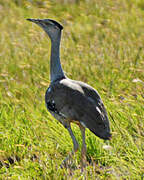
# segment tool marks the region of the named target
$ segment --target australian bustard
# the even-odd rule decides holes
[[[85,128],[87,128],[91,131],[97,136],[105,140],[109,140],[111,136],[110,131],[109,122],[106,110],[100,97],[100,96],[96,90],[87,84],[79,81],[72,80],[66,77],[61,66],[60,59],[60,48],[61,34],[63,27],[62,25],[55,21],[50,19],[26,19],[38,25],[46,32],[49,37],[51,41],[51,46],[50,69],[50,81],[51,79],[50,85],[47,90],[45,96],[45,100],[46,106],[48,110],[58,121],[62,123],[64,127],[68,130],[73,142],[74,148],[71,155],[75,153],[78,149],[79,145],[72,131],[71,126],[71,122],[76,123],[80,128],[82,136],[82,149],[81,151],[82,163],[84,166],[86,154],[85,132]],[[63,162],[65,165],[69,158],[70,154]]]

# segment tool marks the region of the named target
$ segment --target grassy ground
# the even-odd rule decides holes
[[[108,179],[144,179],[144,32],[144,4],[143,0],[109,0],[105,1],[99,0],[59,0],[49,1],[35,0],[31,1],[21,0],[0,0],[0,104],[0,179]],[[79,167],[80,161],[80,152],[78,152],[74,159],[77,169],[59,169],[61,162],[72,148],[72,142],[67,132],[47,111],[45,107],[44,100],[45,92],[49,84],[49,70],[50,42],[43,31],[38,27],[26,21],[25,18],[51,18],[60,21],[64,26],[61,48],[61,53],[62,65],[67,75],[70,78],[83,81],[91,85],[98,90],[108,111],[113,137],[111,142],[105,142],[96,137],[88,129],[86,133],[87,155],[88,165],[82,174]],[[81,144],[81,139],[79,129],[74,125],[72,126],[77,138]],[[104,148],[107,145],[112,147],[108,149]]]

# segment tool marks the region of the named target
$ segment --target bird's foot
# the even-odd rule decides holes
[[[72,169],[77,169],[76,164],[75,166],[74,159],[70,156],[72,155],[68,155],[62,162],[60,166],[63,170],[63,168],[69,169],[67,168]]]

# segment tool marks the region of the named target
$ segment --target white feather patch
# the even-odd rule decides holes
[[[59,112],[59,115],[63,117],[63,118],[67,118],[63,113]]]
[[[84,122],[80,121],[81,125],[86,128],[87,128]]]
[[[52,91],[51,90],[50,86],[48,89],[48,92]]]
[[[102,114],[101,111],[98,106],[96,108],[99,113]]]

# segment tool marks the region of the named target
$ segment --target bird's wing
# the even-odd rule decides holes
[[[72,80],[72,81],[80,86],[84,92],[84,94],[89,100],[93,102],[96,107],[97,111],[100,112],[101,112],[101,114],[104,118],[102,119],[108,119],[107,113],[103,103],[100,96],[96,90],[92,87],[89,85],[85,83],[80,81],[76,81]]]
[[[109,139],[110,135],[109,131],[110,131],[109,127],[109,123],[105,109],[99,95],[98,94],[93,88],[86,84],[78,81],[75,81],[67,79],[64,79],[60,81],[51,85],[51,91],[47,92],[46,98],[46,102],[51,101],[49,102],[54,102],[54,106],[56,111],[62,114],[68,119],[78,121],[84,126],[88,128],[95,134],[100,137],[104,139]]]

